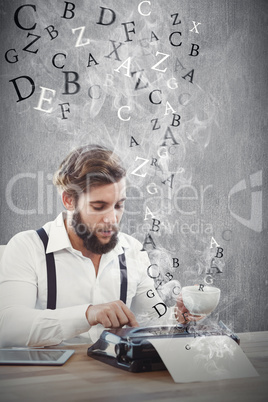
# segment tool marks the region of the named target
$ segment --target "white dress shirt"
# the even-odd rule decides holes
[[[47,309],[47,276],[44,246],[35,230],[30,230],[19,233],[12,238],[6,247],[0,266],[0,347],[17,346],[43,346],[56,345],[64,341],[83,342],[88,343],[96,341],[103,329],[101,325],[90,327],[85,314],[88,306],[118,300],[120,296],[120,277],[119,256],[125,250],[128,283],[126,304],[133,312],[140,325],[162,325],[171,319],[169,310],[164,314],[167,309],[155,290],[153,280],[146,274],[150,263],[147,253],[142,250],[142,244],[129,235],[119,233],[119,241],[115,248],[109,253],[102,255],[97,276],[92,261],[73,248],[64,225],[64,214],[60,214],[55,220],[44,225],[49,238],[47,249],[47,253],[53,252],[55,260],[57,284],[57,307],[54,311]]]

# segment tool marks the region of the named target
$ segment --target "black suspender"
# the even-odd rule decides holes
[[[125,251],[124,253],[118,256],[119,257],[120,273],[121,286],[120,291],[120,300],[126,303],[127,293],[127,269],[126,264]]]
[[[56,309],[56,296],[57,290],[56,277],[55,262],[53,253],[47,253],[46,256],[47,278],[47,309],[52,309],[52,310]],[[36,230],[44,245],[45,250],[46,252],[48,242],[48,238],[47,234],[43,228]]]
[[[56,309],[57,288],[55,262],[53,253],[46,253],[47,279],[47,309],[52,309],[52,310]],[[120,300],[126,303],[127,293],[127,271],[125,253],[119,255],[120,277],[121,282],[120,295]],[[46,252],[48,242],[48,238],[47,234],[43,228],[39,228],[37,232],[44,245],[45,250]]]

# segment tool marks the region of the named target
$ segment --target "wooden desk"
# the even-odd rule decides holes
[[[17,401],[25,402],[34,401],[60,402],[77,401],[119,402],[124,401],[177,401],[188,402],[192,401],[205,402],[218,402],[222,401],[245,402],[266,401],[268,396],[268,332],[256,332],[239,334],[242,348],[260,375],[259,377],[185,384],[174,383],[168,371],[141,373],[130,373],[110,366],[90,358],[87,355],[87,344],[68,348],[77,350],[65,365],[59,367],[31,366],[0,366],[0,402]]]

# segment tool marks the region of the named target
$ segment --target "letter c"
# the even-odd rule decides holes
[[[189,93],[183,93],[179,96],[178,100],[179,98],[179,103],[183,106],[185,106],[189,103],[191,96]],[[188,95],[188,100],[185,100],[183,103],[183,97],[184,95]]]
[[[62,53],[58,53],[54,55],[52,59],[52,62],[53,66],[59,69],[61,69],[66,65],[62,64],[62,66],[59,66],[55,64],[55,60],[58,55],[60,55],[64,57],[66,60],[66,54]]]
[[[181,37],[181,32],[177,31],[173,32],[172,32],[169,37],[169,40],[172,46],[181,46],[182,42],[181,42],[178,44],[176,44],[172,42],[172,38],[174,34],[179,34]]]
[[[161,99],[159,102],[153,102],[152,98],[152,94],[155,92],[159,92],[161,95],[162,91],[158,89],[155,90],[153,90],[149,95],[149,99],[151,103],[156,104],[160,104],[162,103]]]
[[[222,234],[222,238],[226,241],[230,241],[231,239],[231,235],[232,231],[233,230],[228,229],[224,230]],[[230,237],[228,238],[227,238],[224,236],[226,232],[230,232]]]
[[[20,6],[15,12],[14,16],[14,20],[16,24],[20,29],[25,30],[34,30],[36,26],[36,22],[32,27],[24,27],[20,24],[19,19],[19,13],[21,9],[25,7],[29,7],[33,8],[36,13],[36,6],[31,4],[27,4]]]
[[[179,295],[181,291],[181,287],[177,286],[175,286],[172,291],[175,295]],[[178,293],[175,292],[175,289],[178,289]]]
[[[147,14],[143,13],[142,13],[141,9],[141,5],[144,3],[149,3],[147,4],[151,5],[151,2],[149,1],[142,1],[138,6],[138,11],[141,15],[146,16],[148,16],[152,13],[151,12],[150,10]]]
[[[130,120],[130,116],[127,118],[123,118],[121,115],[121,110],[125,108],[126,109],[130,110],[130,107],[126,105],[127,106],[123,106],[118,109],[118,115],[119,119],[121,119],[123,121],[128,121]]]
[[[147,273],[149,277],[154,279],[159,277],[160,275],[159,269],[158,271],[158,275],[157,276],[153,276],[152,273],[151,275],[149,271],[152,266],[154,266],[158,267],[157,264],[151,264],[147,269]]]
[[[174,145],[171,145],[168,150],[171,155],[174,155],[176,153],[177,149]],[[171,152],[171,148],[172,149],[175,148],[175,152]]]
[[[101,96],[100,91],[100,85],[96,85],[96,84],[92,86],[88,89],[88,94],[91,99],[100,99]],[[93,87],[97,87],[98,89],[98,95],[97,97],[97,93],[95,97],[93,96],[91,90]]]

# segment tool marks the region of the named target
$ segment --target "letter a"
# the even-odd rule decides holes
[[[143,249],[142,247],[141,251],[145,251],[145,246],[148,245],[152,245],[152,246],[155,250],[156,246],[153,239],[149,233],[146,236],[146,237],[143,244]]]
[[[219,248],[219,245],[213,237],[211,238],[210,249],[213,248],[214,243],[215,244],[217,248],[218,246]]]
[[[135,143],[135,146],[138,146],[140,144],[138,143],[137,142],[133,136],[131,136],[130,148],[131,147],[133,147],[133,143]]]
[[[114,71],[119,72],[119,71],[121,68],[125,68],[127,71],[126,76],[131,77],[130,71],[130,67],[131,57],[129,57],[116,69],[114,69]]]
[[[144,220],[145,220],[149,219],[147,217],[148,215],[152,215],[151,216],[153,220],[154,216],[152,212],[151,211],[147,205],[146,207],[145,216]]]

